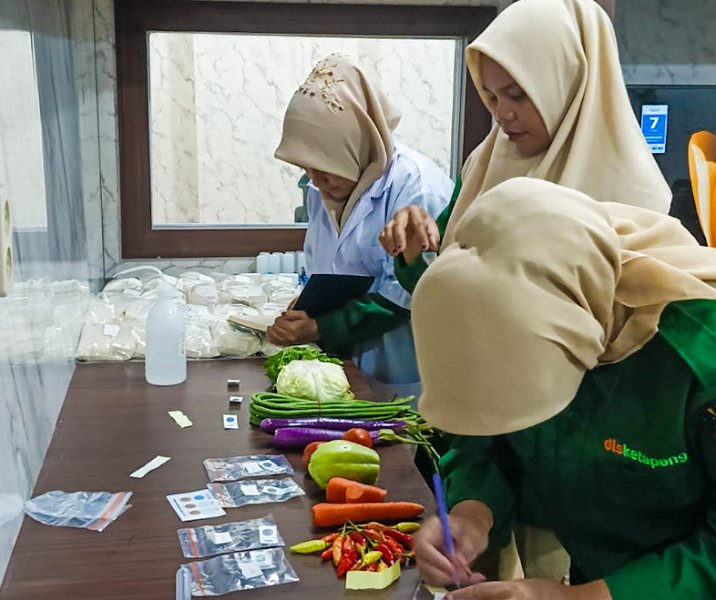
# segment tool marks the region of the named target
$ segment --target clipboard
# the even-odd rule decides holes
[[[276,319],[276,315],[230,315],[227,320],[233,325],[243,329],[247,329],[253,332],[258,332],[265,333],[268,327],[272,325]]]
[[[374,281],[374,276],[354,275],[314,274],[309,278],[308,282],[292,308],[294,310],[303,310],[312,318],[325,314],[342,306],[349,301],[360,297],[367,293]]]

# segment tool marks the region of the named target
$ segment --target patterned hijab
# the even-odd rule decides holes
[[[466,435],[496,435],[527,428],[555,416],[571,402],[586,371],[600,364],[617,362],[639,350],[655,335],[662,310],[671,301],[699,298],[716,298],[716,250],[701,246],[675,219],[647,209],[616,203],[598,202],[577,191],[541,180],[517,177],[496,186],[471,205],[455,227],[455,243],[445,248],[419,281],[412,300],[412,322],[423,391],[418,409],[430,423],[451,433]]]
[[[340,231],[360,197],[384,172],[392,158],[394,149],[392,134],[400,121],[400,114],[383,93],[372,85],[360,68],[347,57],[339,54],[331,54],[316,65],[306,80],[293,95],[284,118],[282,139],[275,153],[276,158],[303,168],[310,168],[358,182],[346,203],[323,197],[324,203]]]
[[[463,185],[445,234],[443,246],[454,242],[455,225],[474,199],[501,182],[513,177],[526,176],[553,182],[584,192],[596,200],[629,204],[667,213],[671,202],[671,192],[645,142],[631,108],[621,70],[614,31],[610,19],[594,0],[521,0],[507,7],[466,50],[466,62],[475,85],[487,107],[488,101],[482,88],[480,58],[484,54],[502,66],[516,81],[535,105],[552,139],[550,146],[543,154],[530,158],[522,158],[496,123],[486,138],[465,163],[462,176]]]

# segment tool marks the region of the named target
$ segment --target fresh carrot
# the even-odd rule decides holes
[[[365,484],[341,477],[334,477],[330,479],[326,489],[326,501],[332,503],[350,503],[373,502],[383,502],[388,492],[380,487]]]
[[[315,527],[327,527],[344,524],[348,522],[359,523],[378,519],[397,520],[415,517],[423,513],[424,508],[421,504],[410,502],[384,502],[382,503],[368,503],[346,504],[322,503],[317,504],[312,507],[313,523]]]

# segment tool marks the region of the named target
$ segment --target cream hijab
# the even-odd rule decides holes
[[[338,54],[331,54],[316,65],[306,80],[293,95],[284,118],[282,139],[275,153],[276,158],[303,168],[311,168],[358,182],[346,203],[323,197],[324,203],[339,231],[362,194],[383,174],[392,157],[394,149],[392,133],[399,123],[400,113],[380,90],[373,86],[362,71],[348,57]]]
[[[463,185],[444,237],[444,247],[454,241],[456,223],[474,199],[499,183],[515,176],[527,176],[557,183],[584,192],[596,200],[625,203],[667,213],[671,202],[671,193],[642,136],[630,105],[620,66],[614,31],[608,16],[594,0],[522,0],[507,7],[466,49],[466,62],[474,83],[486,106],[488,101],[482,88],[479,56],[486,54],[508,71],[536,106],[553,140],[546,152],[534,158],[521,158],[507,137],[496,124],[483,142],[467,159],[462,174]]]
[[[703,247],[674,219],[656,212],[622,204],[596,202],[580,192],[540,180],[519,177],[497,185],[467,210],[456,226],[455,243],[444,250],[419,281],[412,300],[412,322],[423,391],[418,409],[430,423],[451,433],[467,435],[498,435],[529,427],[555,416],[571,402],[586,371],[600,364],[619,361],[640,349],[655,335],[662,310],[671,301],[695,298],[716,298],[716,291],[707,282],[716,282],[716,250]]]

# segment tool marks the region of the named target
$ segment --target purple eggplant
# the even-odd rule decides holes
[[[327,429],[320,429],[304,427],[277,428],[274,433],[274,445],[287,448],[303,448],[310,443],[316,441],[329,441],[342,439],[345,432]],[[379,443],[379,430],[374,430],[369,432],[374,443]]]
[[[353,428],[361,428],[369,431],[381,429],[390,429],[397,432],[401,431],[407,426],[407,422],[403,421],[387,421],[375,420],[347,419],[323,417],[306,417],[304,418],[264,418],[260,424],[260,428],[267,433],[271,433],[280,428],[304,427],[318,429],[339,431],[343,432]]]

